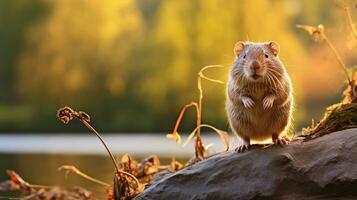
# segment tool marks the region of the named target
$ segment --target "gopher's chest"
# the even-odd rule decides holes
[[[263,102],[269,91],[265,90],[261,90],[255,92],[250,95],[251,99],[254,101],[254,106],[251,108],[243,108],[245,111],[247,117],[251,123],[251,125],[255,128],[252,128],[256,131],[252,131],[260,134],[267,131],[270,132],[270,129],[276,121],[278,121],[277,117],[277,112],[279,109],[275,102],[274,102],[272,107],[267,109],[264,109]]]

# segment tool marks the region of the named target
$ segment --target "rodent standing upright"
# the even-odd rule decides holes
[[[235,43],[234,52],[237,56],[230,70],[227,86],[227,95],[226,108],[229,121],[231,128],[236,135],[243,139],[244,144],[236,148],[236,152],[242,152],[250,147],[250,140],[261,141],[271,138],[274,144],[284,145],[289,143],[289,138],[284,134],[288,128],[291,122],[293,106],[293,100],[291,80],[283,64],[278,57],[279,49],[279,45],[274,42],[261,43],[243,42]]]

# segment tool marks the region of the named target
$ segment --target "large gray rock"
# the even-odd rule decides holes
[[[264,149],[260,148],[256,148],[240,154],[233,152],[222,153],[211,157],[175,173],[167,175],[162,179],[154,183],[134,199],[153,199],[157,200],[180,199],[188,200],[193,199],[237,199],[241,200],[254,199],[357,199],[357,129],[350,129],[329,134],[306,142],[296,141],[284,147],[272,146]]]

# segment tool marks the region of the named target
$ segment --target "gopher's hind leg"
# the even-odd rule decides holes
[[[237,147],[235,150],[237,153],[241,153],[244,152],[244,151],[249,149],[251,145],[250,144],[250,138],[248,137],[244,137],[243,140],[243,144]]]
[[[285,135],[280,137],[279,138],[278,134],[273,134],[272,136],[272,140],[274,144],[282,146],[286,145],[290,143],[290,139],[286,136]]]

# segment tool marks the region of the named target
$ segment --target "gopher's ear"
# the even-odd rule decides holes
[[[234,47],[233,51],[235,55],[239,56],[239,55],[243,49],[245,45],[245,43],[241,41],[240,41],[236,43]]]
[[[279,45],[275,42],[272,41],[268,43],[268,46],[272,53],[276,56],[278,55],[280,49]]]

